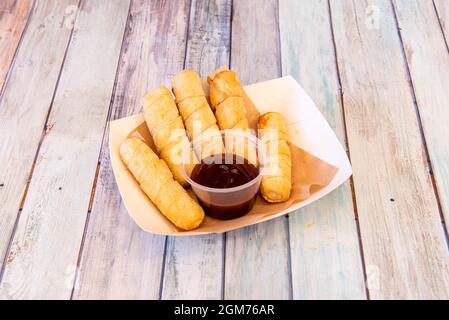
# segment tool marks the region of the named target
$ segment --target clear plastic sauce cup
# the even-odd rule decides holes
[[[195,174],[191,177],[187,173],[189,170],[188,165],[182,165],[184,177],[190,184],[194,192],[205,210],[206,214],[214,218],[222,220],[227,220],[241,217],[250,211],[255,203],[261,180],[260,168],[257,159],[254,161],[254,155],[257,151],[258,142],[257,138],[249,134],[238,131],[225,131],[221,133],[224,141],[231,142],[226,144],[226,154],[212,155],[204,160],[208,163],[223,164],[220,160],[225,159],[224,164],[231,168],[236,168],[232,165],[241,164],[244,156],[246,165],[251,164],[252,173],[254,177],[249,181],[241,185],[228,188],[223,188],[209,187],[201,184],[193,180]],[[243,143],[246,145],[242,148],[235,148]],[[195,166],[205,165],[203,161]],[[245,149],[245,154],[241,152]],[[222,178],[218,175],[217,179]],[[243,168],[240,165],[239,169]],[[251,161],[246,159],[252,159]]]

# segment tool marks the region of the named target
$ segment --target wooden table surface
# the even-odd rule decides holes
[[[449,0],[189,0],[161,1],[125,0],[1,0],[0,13],[0,299],[84,299],[105,298],[168,299],[172,298],[249,299],[336,299],[449,298],[449,253],[448,248],[449,188]],[[203,76],[222,64],[237,71],[244,85],[291,74],[306,89],[346,147],[353,166],[353,178],[331,194],[305,208],[269,222],[223,234],[184,238],[158,236],[142,232],[127,214],[115,183],[108,152],[108,121],[140,112],[140,98],[149,90],[161,84],[168,84],[171,77],[184,68],[194,68]]]

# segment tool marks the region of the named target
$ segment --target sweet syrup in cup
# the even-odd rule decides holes
[[[185,179],[189,182],[200,203],[204,209],[207,215],[220,220],[228,220],[240,217],[248,213],[252,208],[255,203],[261,180],[259,161],[249,154],[236,152],[238,155],[228,149],[226,153],[220,153],[204,158],[200,163],[196,164],[190,174],[187,174],[187,165],[182,166]],[[221,132],[227,148],[239,147],[235,143],[247,147],[246,150],[258,150],[258,142],[257,138],[248,134],[237,131],[228,131]],[[202,144],[197,139],[192,142],[193,146]],[[248,159],[253,159],[249,162],[246,157],[240,156],[242,154],[248,155]]]
[[[200,201],[207,214],[212,217],[217,219],[224,220],[232,219],[243,216],[250,211],[255,202],[258,186],[257,181],[254,181],[257,188],[252,184],[246,188],[238,188],[251,182],[257,178],[259,174],[259,169],[244,158],[233,154],[222,154],[206,158],[200,163],[195,166],[192,172],[191,179],[198,184],[206,188],[225,190],[225,193],[208,192],[196,191]]]

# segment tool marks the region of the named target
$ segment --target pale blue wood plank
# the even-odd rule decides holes
[[[335,0],[330,2],[338,63],[343,91],[343,100],[348,140],[354,173],[353,178],[362,245],[368,279],[370,299],[447,299],[449,295],[449,253],[442,228],[439,210],[426,160],[425,151],[413,98],[413,93],[391,1],[382,0],[349,1]]]
[[[222,289],[224,235],[220,234],[213,234],[203,236],[186,238],[176,237],[168,237],[162,298],[167,299],[221,299],[223,288]],[[213,0],[201,1],[193,0],[191,6],[189,32],[187,47],[185,68],[195,69],[203,79],[215,69],[223,65],[227,65],[229,61],[231,0]]]
[[[160,295],[163,268],[165,241],[166,237],[147,233],[140,229],[127,213],[116,185],[109,157],[108,130],[102,145],[101,165],[81,262],[78,280],[73,297],[77,299],[158,299]],[[141,98],[149,91],[162,84],[168,84],[171,76],[179,71],[183,67],[190,0],[170,1],[163,7],[156,1],[136,0],[131,2],[127,31],[125,35],[112,108],[112,120],[141,112]]]
[[[393,1],[407,60],[423,130],[441,206],[446,223],[446,229],[449,230],[447,223],[449,219],[449,139],[443,137],[449,137],[449,129],[448,125],[449,119],[449,57],[444,37],[432,1],[415,1]],[[449,6],[446,0],[446,4],[440,7],[442,14]]]
[[[84,0],[80,6],[71,40],[56,91],[48,122],[49,126],[40,147],[28,193],[18,223],[11,249],[10,263],[6,265],[0,289],[0,298],[31,299],[67,299],[71,296],[78,256],[82,241],[88,208],[110,102],[130,1],[114,0],[100,0],[93,2]],[[59,18],[53,29],[46,32],[56,34],[69,25],[61,24]],[[67,6],[59,9],[66,13]],[[39,95],[39,91],[35,88],[35,94]],[[33,77],[32,73],[27,76]]]
[[[271,221],[231,232],[227,234],[225,277],[225,299],[284,299],[291,298],[291,289],[288,244],[288,230],[286,216]],[[279,77],[281,75],[277,13],[277,0],[251,0],[253,1],[236,0],[233,7],[231,66],[238,74],[241,81],[244,85]]]
[[[292,262],[293,295],[295,299],[366,299],[363,271],[350,184],[348,182],[318,202],[290,214],[290,242]],[[327,0],[311,1],[305,0],[293,1],[281,0],[279,11],[283,75],[293,75],[310,95],[335,131],[342,144],[346,143],[341,103],[328,6]]]

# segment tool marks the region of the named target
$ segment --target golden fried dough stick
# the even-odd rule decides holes
[[[173,176],[166,163],[161,159],[142,141],[136,138],[129,138],[121,144],[120,153],[122,159],[137,181],[142,189],[149,198],[166,217],[177,227],[186,230],[191,230],[196,228],[200,225],[204,218],[204,212],[200,205],[191,198],[186,191],[177,181],[173,180]]]
[[[192,70],[184,70],[173,77],[172,82],[172,89],[176,99],[177,106],[182,117],[189,136],[192,141],[199,137],[200,143],[194,144],[194,149],[199,158],[202,159],[211,155],[224,153],[224,146],[221,134],[217,125],[217,121],[208,103],[202,86],[202,82],[198,74]]]
[[[221,103],[230,97],[243,97],[243,89],[238,78],[236,73],[230,70],[226,67],[221,67],[209,75],[207,80],[210,86],[210,98],[211,104],[214,109]]]
[[[171,94],[170,90],[165,87],[161,86],[146,95],[143,99],[144,116],[158,152],[161,158],[166,161],[172,173],[177,181],[184,186],[189,186],[183,175],[181,169],[182,164],[188,162],[187,171],[191,170],[196,162],[196,158],[194,154],[185,131],[184,124]]]
[[[210,99],[212,107],[215,111],[216,116],[219,128],[223,130],[233,129],[248,130],[249,128],[243,96],[243,89],[235,72],[231,71],[227,67],[223,67],[216,70],[215,72],[208,76],[208,82],[210,86]]]
[[[269,202],[282,202],[288,200],[290,196],[292,184],[291,171],[291,153],[288,144],[288,132],[285,120],[281,114],[274,112],[269,112],[262,115],[258,120],[259,138],[262,144],[265,148],[264,171],[262,178],[260,190],[263,197]]]
[[[249,133],[249,127],[243,95],[243,89],[235,72],[231,71],[226,67],[221,67],[208,76],[208,82],[210,86],[210,100],[216,116],[219,128],[222,130],[232,130],[241,131],[247,134]],[[229,142],[230,137],[226,136],[225,141],[225,145],[228,152],[237,154],[245,158],[251,162],[257,165],[257,151],[243,139],[238,140],[234,135]]]

